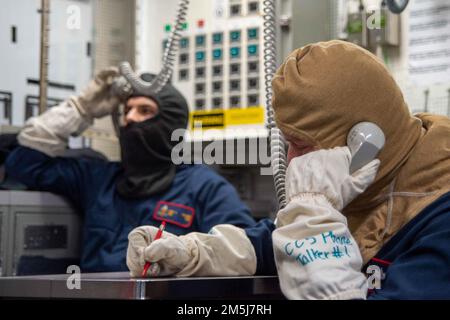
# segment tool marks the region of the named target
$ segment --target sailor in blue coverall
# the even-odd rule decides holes
[[[83,272],[107,272],[127,270],[125,259],[128,242],[127,236],[133,228],[143,225],[159,226],[162,221],[166,221],[166,231],[178,235],[182,235],[194,231],[208,232],[214,225],[226,223],[245,228],[255,224],[247,207],[243,204],[234,188],[222,177],[204,165],[173,165],[170,156],[174,143],[170,139],[173,130],[187,127],[188,109],[186,101],[173,86],[167,85],[156,97],[137,92],[127,100],[124,118],[124,125],[120,130],[122,163],[93,160],[64,158],[60,156],[67,147],[67,140],[71,134],[79,134],[92,123],[93,119],[109,115],[120,102],[109,90],[112,79],[118,75],[115,68],[100,72],[80,96],[71,98],[67,101],[28,121],[18,138],[20,146],[13,151],[6,160],[7,174],[34,190],[47,191],[66,196],[83,215],[81,268]]]

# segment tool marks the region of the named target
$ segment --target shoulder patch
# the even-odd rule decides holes
[[[192,224],[194,220],[195,213],[195,209],[191,207],[176,203],[163,201],[159,201],[156,206],[153,215],[153,219],[161,221],[165,221],[183,228],[189,228]]]

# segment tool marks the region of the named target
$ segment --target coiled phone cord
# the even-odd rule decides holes
[[[156,94],[160,92],[162,88],[166,85],[172,75],[180,39],[182,35],[183,26],[185,23],[190,0],[180,0],[172,32],[169,37],[168,42],[163,55],[163,66],[160,72],[152,82],[147,82],[141,79],[134,71],[128,61],[119,64],[119,70],[122,76],[115,80],[113,84],[113,91],[124,100],[131,95],[134,89],[141,92],[147,92],[151,94]],[[119,122],[120,115],[118,110],[112,113],[113,124],[117,136],[119,136]]]
[[[165,49],[163,57],[163,68],[154,80],[149,83],[141,79],[137,76],[128,62],[122,62],[119,67],[121,73],[128,81],[131,85],[131,87],[139,91],[150,92],[156,94],[166,85],[172,75],[180,39],[182,35],[183,25],[186,21],[186,17],[189,6],[189,0],[180,0],[174,26]]]
[[[286,204],[286,190],[285,179],[287,167],[286,142],[281,132],[276,126],[272,104],[272,81],[277,68],[276,51],[276,11],[275,0],[263,0],[264,7],[263,11],[264,27],[263,33],[264,45],[264,60],[265,82],[265,91],[267,122],[267,127],[270,132],[270,141],[271,163],[273,174],[275,189],[280,209],[284,208]]]

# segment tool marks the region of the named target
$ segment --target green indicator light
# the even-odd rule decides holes
[[[180,47],[183,48],[187,48],[188,46],[188,39],[186,38],[184,38],[180,40]]]
[[[256,45],[249,45],[248,47],[248,51],[249,55],[256,55],[258,51],[258,46]]]
[[[196,39],[196,45],[199,46],[203,46],[205,42],[205,36],[197,36]]]
[[[363,24],[361,20],[354,20],[356,21],[349,22],[347,28],[347,32],[351,34],[360,33],[363,31]]]
[[[249,39],[253,39],[257,38],[258,32],[258,30],[256,29],[249,29],[248,31],[248,35]]]
[[[199,61],[204,61],[205,57],[205,54],[202,50],[201,52],[197,52],[196,55],[196,60]]]
[[[222,50],[220,49],[215,49],[217,50],[213,50],[213,58],[216,60],[221,59],[222,55]]]
[[[384,14],[381,18],[381,28],[384,28],[382,29],[386,28],[386,17]]]
[[[232,58],[237,57],[240,55],[240,48],[234,47],[230,49],[230,54]]]
[[[165,30],[166,32],[170,32],[171,30],[171,25],[170,24],[166,24],[165,26]]]
[[[230,36],[233,42],[234,41],[238,41],[240,38],[240,31],[233,31],[235,32],[231,32]]]
[[[217,43],[221,43],[222,41],[222,34],[214,34],[213,37],[213,42],[217,44]]]
[[[182,29],[185,30],[189,29],[188,28],[188,23],[183,23],[182,25]]]

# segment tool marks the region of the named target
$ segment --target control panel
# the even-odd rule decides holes
[[[211,1],[195,0],[191,2],[187,21],[183,27],[172,82],[187,98],[190,108],[190,121],[189,128],[194,131],[199,130],[219,129],[227,132],[226,137],[236,137],[247,136],[245,129],[259,129],[258,133],[253,132],[250,136],[266,135],[264,127],[265,119],[264,97],[263,34],[263,12],[262,1],[247,0]],[[163,26],[164,34],[160,48],[161,57],[167,45],[172,26],[169,21]]]

